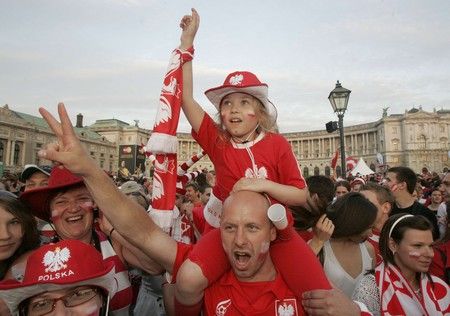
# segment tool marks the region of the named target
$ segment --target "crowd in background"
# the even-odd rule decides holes
[[[450,231],[447,220],[450,178],[447,168],[440,172],[430,172],[425,166],[419,174],[406,167],[397,167],[368,176],[350,176],[345,179],[322,176],[312,176],[306,179],[309,191],[319,201],[320,211],[309,213],[294,212],[294,226],[301,237],[307,242],[318,257],[329,280],[349,297],[363,302],[374,310],[379,303],[373,301],[374,269],[387,258],[379,244],[382,240],[384,225],[391,219],[410,214],[427,218],[419,229],[433,232],[432,244],[418,247],[432,246],[433,251],[428,252],[429,262],[422,263],[425,267],[422,272],[435,275],[448,284],[450,279]],[[75,193],[83,195],[86,190],[81,179],[64,170],[68,174],[61,174],[61,169],[48,166],[27,165],[20,174],[4,176],[1,181],[0,198],[1,223],[16,239],[14,248],[0,258],[0,275],[1,279],[14,278],[20,281],[25,272],[24,255],[41,245],[74,238],[83,241],[84,236],[78,235],[46,213],[49,206],[54,213],[59,203],[68,203],[63,196],[58,202],[58,192],[70,192],[75,187],[81,192]],[[119,237],[113,238],[114,229],[97,212],[94,206],[93,218],[87,230],[97,232],[84,241],[95,246],[102,252],[102,243],[108,243],[111,253],[117,253],[116,269],[126,272],[124,287],[128,289],[119,301],[116,315],[167,315],[164,300],[164,285],[169,281],[162,271],[152,271],[146,268],[145,260],[139,261],[139,255],[127,249],[134,248]],[[203,209],[211,194],[211,189],[215,184],[215,172],[206,170],[198,171],[193,168],[193,179],[177,189],[176,198],[176,210],[170,235],[179,242],[195,244],[206,231]],[[141,176],[127,178],[112,176],[119,190],[147,210],[151,209],[152,179]],[[15,230],[8,227],[14,219],[22,226],[21,237],[15,224]],[[81,198],[85,207],[91,207],[93,202],[87,196]],[[49,203],[41,195],[57,200],[56,204]],[[25,192],[40,192],[30,197]],[[3,238],[12,238],[2,231]],[[408,203],[408,195],[413,203]],[[30,212],[29,206],[34,207]],[[4,306],[3,313],[7,313]]]

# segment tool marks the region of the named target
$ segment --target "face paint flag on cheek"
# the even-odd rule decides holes
[[[415,251],[411,251],[410,253],[409,251],[409,256],[415,258],[419,258],[421,256],[419,252]]]
[[[177,158],[176,156],[178,144],[176,133],[180,114],[183,86],[182,65],[186,62],[192,60],[194,55],[194,49],[192,47],[185,51],[176,48],[172,53],[168,68],[164,80],[160,96],[159,105],[152,134],[146,147],[151,154],[155,155],[155,169],[153,185],[152,207],[150,214],[156,224],[160,226],[164,231],[169,232],[172,222],[172,215],[175,204],[175,197],[177,177]]]

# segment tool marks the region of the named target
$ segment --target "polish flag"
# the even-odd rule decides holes
[[[336,168],[337,163],[339,156],[339,149],[337,149],[331,160],[331,168],[334,169]]]

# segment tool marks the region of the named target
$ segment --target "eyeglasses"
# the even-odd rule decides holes
[[[37,297],[32,298],[27,301],[24,307],[26,309],[26,313],[23,315],[34,316],[41,316],[46,315],[54,311],[57,302],[61,300],[65,307],[74,307],[80,305],[89,301],[95,297],[99,293],[100,289],[92,287],[79,287],[67,294],[58,298],[46,298],[40,299]]]

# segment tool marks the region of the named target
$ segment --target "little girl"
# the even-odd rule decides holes
[[[192,62],[186,62],[183,66],[183,93],[182,108],[193,129],[192,135],[206,152],[214,164],[216,173],[216,183],[204,212],[206,221],[213,227],[219,227],[223,201],[232,191],[249,190],[267,194],[274,200],[286,205],[301,205],[305,207],[311,207],[312,202],[290,145],[284,137],[276,133],[276,109],[268,99],[268,86],[260,81],[254,74],[244,71],[238,71],[228,75],[223,85],[206,91],[206,95],[219,111],[220,126],[216,125],[193,98]],[[183,264],[177,274],[176,296],[179,304],[192,305],[199,302],[204,289],[229,269],[229,264],[221,245],[220,234],[217,229],[204,236]],[[272,247],[271,254],[272,260],[291,290],[299,297],[306,289],[331,288],[316,258],[297,234],[292,234],[288,241],[278,242]],[[193,41],[199,25],[199,14],[192,8],[192,15],[184,16],[180,24],[182,30],[180,51],[193,51]],[[197,279],[201,273],[204,281],[199,284],[193,284],[192,279]],[[304,269],[299,269],[299,265],[305,264]],[[288,256],[290,260],[282,260]]]

